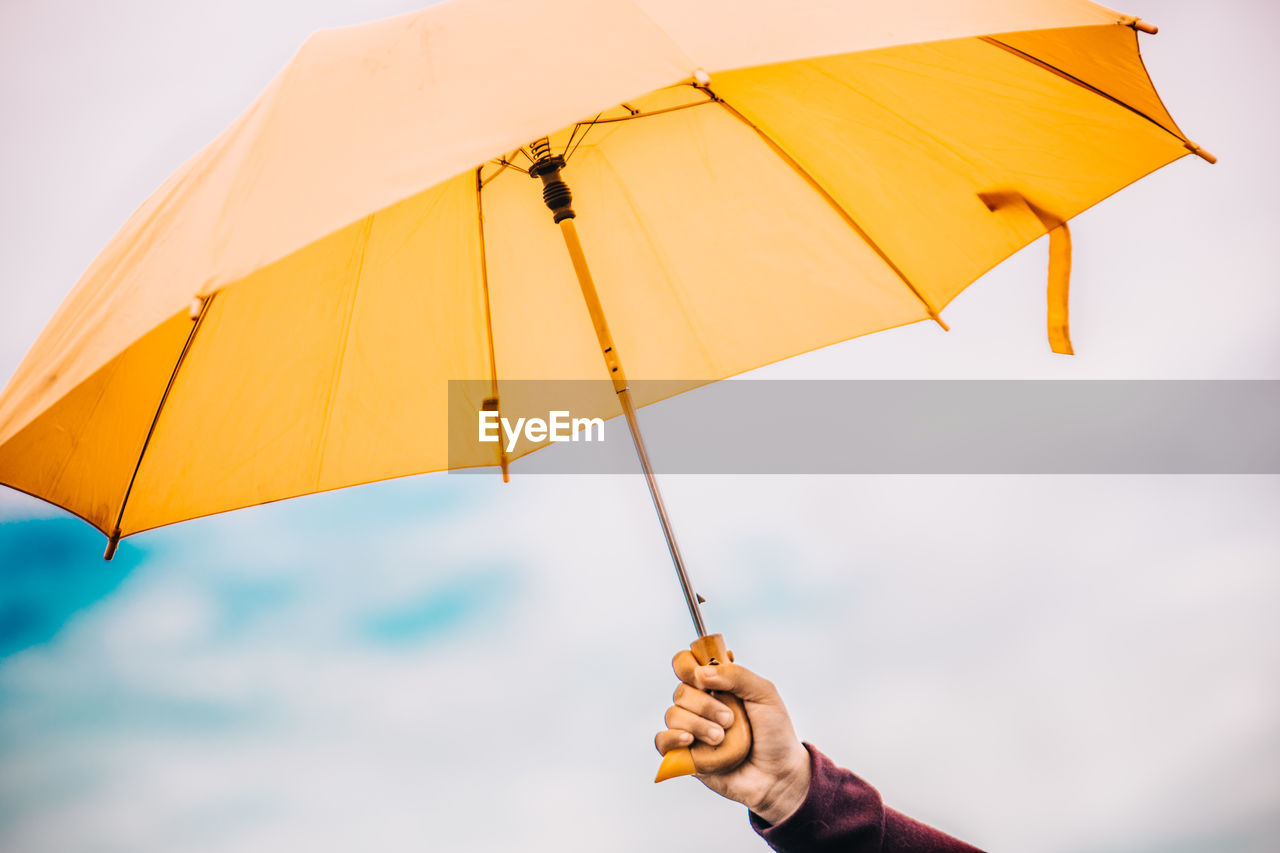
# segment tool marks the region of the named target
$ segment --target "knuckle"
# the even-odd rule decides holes
[[[673,693],[673,701],[678,704],[686,697],[689,689],[688,685],[681,682],[675,689]]]
[[[724,685],[732,684],[736,682],[736,674],[731,664],[720,664],[706,667],[703,674],[705,679],[707,679],[718,688],[722,689]]]

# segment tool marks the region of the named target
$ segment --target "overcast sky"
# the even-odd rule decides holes
[[[494,478],[429,475],[201,519],[125,541],[115,563],[101,563],[102,537],[78,520],[0,488],[0,848],[16,851],[471,849],[761,850],[741,810],[684,779],[654,787],[652,736],[670,699],[669,656],[690,638],[687,618],[641,479],[518,476],[506,487]],[[802,736],[879,786],[890,804],[990,849],[1029,851],[1274,851],[1280,842],[1280,477],[667,477],[668,501],[711,622],[747,662],[780,684]],[[1072,336],[1078,356],[1052,356],[1044,339],[1044,242],[1032,246],[971,287],[945,311],[951,333],[925,323],[846,343],[755,372],[756,377],[1280,378],[1276,114],[1280,12],[1266,2],[1148,2],[1125,10],[1161,25],[1142,49],[1172,115],[1220,164],[1185,158],[1073,220]],[[313,30],[411,10],[420,3],[232,0],[216,4],[8,0],[0,6],[0,296],[0,377],[7,378],[78,276],[140,201],[246,106]]]

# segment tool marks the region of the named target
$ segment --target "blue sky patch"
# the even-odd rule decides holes
[[[0,524],[0,658],[52,639],[73,615],[110,595],[146,557],[146,552],[126,540],[110,563],[101,558],[106,539],[86,523],[73,517],[56,517],[5,521]]]
[[[459,630],[483,616],[493,615],[512,598],[518,579],[517,573],[508,567],[475,567],[442,582],[425,594],[396,607],[385,609],[366,618],[362,624],[362,633],[369,639],[381,644],[392,645],[415,644]]]

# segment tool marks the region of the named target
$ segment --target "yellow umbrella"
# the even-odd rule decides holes
[[[1159,100],[1137,53],[1137,31],[1155,28],[1085,0],[854,2],[727,0],[453,0],[410,15],[316,34],[232,127],[184,165],[124,225],[65,300],[0,397],[0,481],[72,511],[109,536],[108,556],[121,537],[197,516],[396,476],[508,462],[492,445],[449,458],[449,379],[484,379],[486,387],[453,408],[457,419],[504,407],[502,380],[600,378],[602,353],[616,392],[591,398],[581,416],[627,416],[700,638],[706,634],[636,428],[635,408],[654,401],[629,389],[625,374],[692,387],[859,335],[939,317],[944,306],[986,270],[1046,232],[1051,233],[1049,335],[1055,351],[1070,352],[1066,318],[1067,220],[1129,183],[1190,152],[1213,159],[1185,137]]]

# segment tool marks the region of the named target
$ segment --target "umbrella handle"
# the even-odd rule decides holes
[[[718,745],[695,742],[693,746],[674,749],[664,754],[655,782],[659,782],[682,775],[727,773],[741,765],[750,753],[752,742],[751,727],[741,700],[729,692],[711,693],[732,711],[735,720],[725,729],[725,739]],[[723,662],[733,662],[733,653],[727,649],[722,634],[711,634],[700,638],[692,643],[690,649],[699,665],[713,665]]]

